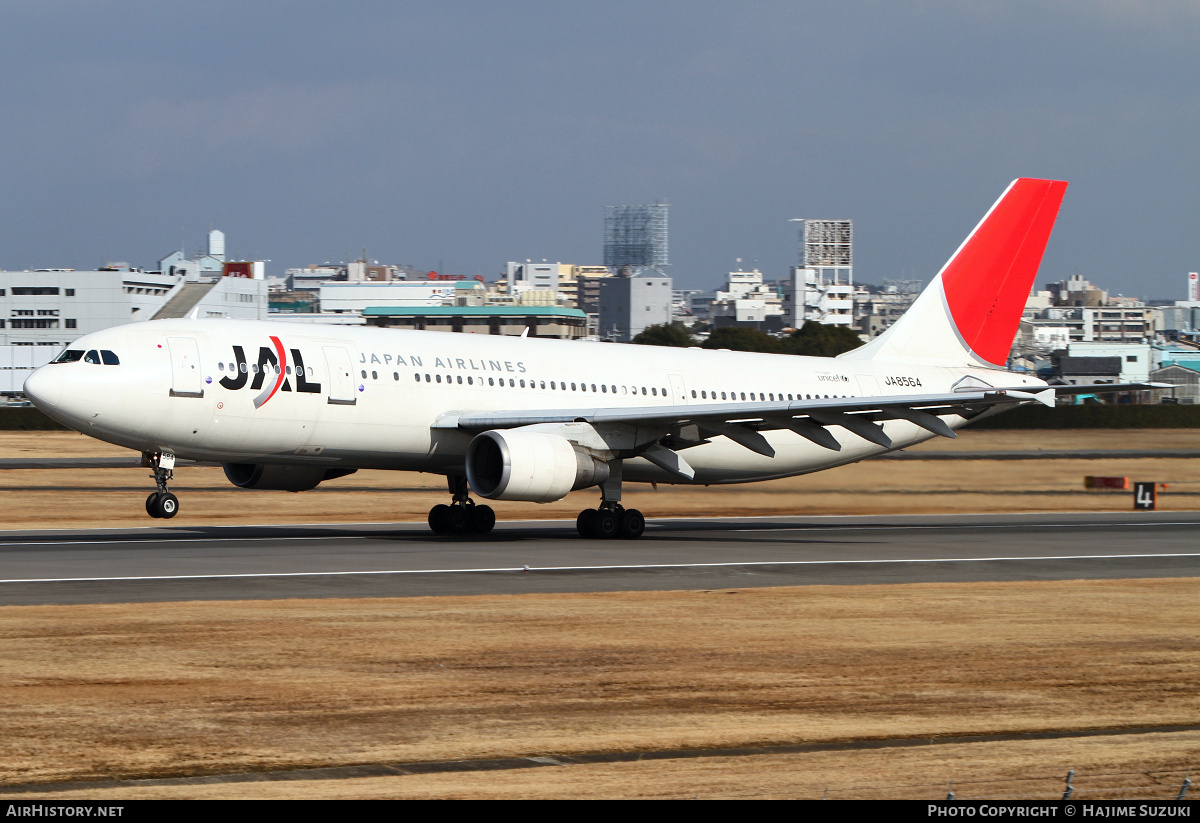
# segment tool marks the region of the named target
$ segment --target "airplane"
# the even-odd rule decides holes
[[[777,479],[827,469],[898,450],[938,436],[952,438],[966,423],[1033,401],[1053,406],[1055,394],[1148,388],[1150,384],[1053,387],[1033,376],[1006,371],[1007,358],[1068,183],[1025,178],[1014,180],[906,313],[879,337],[835,358],[639,346],[608,343],[219,319],[169,319],[125,325],[86,335],[26,379],[24,393],[46,415],[84,434],[141,452],[156,481],[145,508],[151,518],[175,517],[180,501],[168,488],[178,458],[221,463],[231,484],[246,489],[304,491],[361,469],[429,472],[446,476],[450,502],[432,507],[427,524],[437,534],[487,534],[497,521],[493,507],[472,500],[553,502],[579,489],[598,489],[600,504],[579,513],[576,528],[583,538],[638,538],[645,530],[645,516],[621,505],[623,483],[720,485]]]

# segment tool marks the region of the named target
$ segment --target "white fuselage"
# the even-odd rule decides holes
[[[369,468],[460,474],[472,433],[433,426],[444,415],[461,412],[641,407],[821,398],[944,393],[968,374],[988,384],[1043,386],[1038,379],[985,368],[909,366],[843,358],[822,358],[434,332],[228,320],[163,320],[114,328],[79,339],[69,349],[114,352],[119,365],[78,361],[45,365],[26,384],[42,408],[62,422],[91,436],[128,448],[212,462],[323,465],[333,468]],[[763,432],[776,454],[768,458],[720,436],[684,451],[698,484],[734,483],[797,475],[859,460],[888,451],[838,426],[830,427],[842,451],[826,449],[787,429]],[[673,483],[686,482],[639,457],[625,461],[624,480]],[[934,436],[906,420],[888,420],[883,424],[896,449]],[[943,419],[954,429],[966,421],[949,415]]]

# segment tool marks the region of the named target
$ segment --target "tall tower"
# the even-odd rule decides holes
[[[605,206],[604,265],[613,270],[628,268],[632,270],[651,268],[661,271],[662,266],[668,265],[668,204],[658,203],[647,205],[621,205]]]
[[[785,312],[790,323],[797,328],[809,320],[828,324],[853,325],[853,226],[851,220],[799,220],[802,224],[800,234],[799,265],[792,268],[791,282],[785,297]]]

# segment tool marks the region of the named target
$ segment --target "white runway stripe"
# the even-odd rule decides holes
[[[180,580],[280,578],[448,574],[507,572],[511,573],[538,572],[577,571],[622,571],[637,570],[779,566],[813,566],[995,562],[1173,558],[1200,558],[1200,553],[1159,553],[1153,554],[1030,556],[1005,556],[974,558],[946,558],[784,561],[751,561],[716,563],[693,563],[587,566],[561,566],[396,570],[253,573],[107,577],[0,579],[0,584],[41,583],[157,581]]]

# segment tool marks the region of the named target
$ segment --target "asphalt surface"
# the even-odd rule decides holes
[[[401,524],[235,527],[169,527],[82,531],[50,530],[0,532],[0,605],[297,598],[376,597],[684,589],[733,589],[762,586],[1173,577],[1200,576],[1200,512],[1131,512],[1098,514],[754,518],[652,520],[641,540],[583,540],[568,521],[501,522],[489,537],[435,537],[421,524]]]

